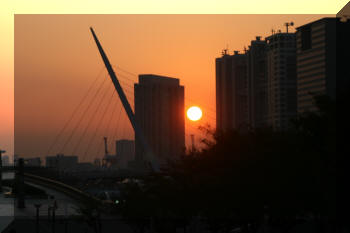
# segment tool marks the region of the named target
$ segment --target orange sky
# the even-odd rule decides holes
[[[101,0],[97,1],[75,0],[74,1],[68,0],[53,1],[41,0],[5,0],[0,2],[0,29],[1,33],[0,48],[0,71],[1,69],[0,79],[0,149],[5,149],[10,157],[13,155],[14,137],[14,29],[14,18],[16,14],[277,14],[289,14],[293,13],[302,14],[335,14],[347,4],[349,0],[295,0],[291,1],[283,0],[255,0],[243,1],[221,0],[179,0],[175,1],[153,0],[143,1],[145,0]]]
[[[186,105],[195,104],[203,107],[204,117],[200,122],[192,123],[186,122],[186,136],[194,132],[198,140],[201,136],[194,128],[207,122],[215,127],[215,71],[214,60],[227,45],[230,50],[242,50],[256,35],[267,36],[272,28],[284,30],[283,22],[294,21],[296,27],[324,16],[318,15],[15,15],[15,82],[16,96],[20,93],[21,98],[16,98],[15,105],[17,110],[16,127],[16,152],[23,156],[44,156],[49,145],[67,120],[79,101],[99,72],[104,71],[102,63],[88,29],[89,25],[94,27],[112,63],[135,74],[152,73],[180,78],[181,84],[185,86]],[[124,123],[112,139],[133,138],[130,126],[123,111],[119,121]],[[124,77],[136,80],[136,76],[130,76],[116,70],[132,103],[132,82]],[[69,154],[84,130],[84,122],[82,122],[77,132],[62,152]],[[55,144],[56,148],[51,153],[59,152],[70,132],[68,127],[62,141]],[[88,152],[83,158],[90,158],[102,150],[100,146],[92,144],[91,149],[97,148],[95,152]],[[80,144],[78,154],[86,152],[82,144],[89,143],[88,139]],[[86,135],[93,134],[96,127],[92,124],[87,130]],[[98,130],[95,139],[104,136],[108,131]],[[114,153],[114,146],[110,144],[110,150]],[[106,120],[112,113],[107,111]],[[91,123],[96,123],[99,116]],[[101,76],[101,80],[109,77]],[[73,120],[71,127],[76,125]]]
[[[185,87],[185,106],[197,105],[203,108],[203,118],[197,123],[186,121],[186,138],[194,132],[198,141],[202,135],[195,129],[198,125],[208,123],[215,127],[215,58],[220,56],[222,49],[228,47],[230,51],[243,49],[256,36],[268,36],[272,29],[285,31],[284,22],[294,21],[296,27],[320,18],[326,15],[15,15],[15,129],[16,153],[22,156],[45,156],[49,146],[100,72],[99,80],[108,79],[103,90],[108,92],[106,101],[102,102],[99,112],[106,110],[104,125],[96,127],[102,116],[89,120],[90,112],[84,117],[76,116],[50,153],[62,152],[70,155],[74,150],[81,156],[81,160],[90,160],[97,154],[103,156],[102,137],[107,134],[110,139],[133,138],[131,127],[123,110],[119,121],[115,120],[108,124],[110,118],[117,119],[118,109],[113,113],[114,106],[119,104],[116,94],[107,109],[108,100],[113,90],[88,27],[93,26],[112,64],[134,74],[150,73],[178,78]],[[133,91],[131,80],[137,80],[137,76],[132,76],[116,68],[116,72],[131,103]],[[72,130],[77,127],[72,138],[62,150],[65,140],[70,137]],[[90,107],[91,111],[99,105],[97,99],[95,104]],[[84,130],[86,137],[78,144],[80,135],[84,135]],[[115,146],[110,143],[110,151],[114,152]],[[85,129],[89,121],[91,127]],[[82,115],[84,107],[78,112]],[[92,141],[91,147],[86,146]]]

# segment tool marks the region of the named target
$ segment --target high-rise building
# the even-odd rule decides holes
[[[247,71],[246,54],[240,54],[236,50],[233,55],[229,55],[225,49],[221,57],[216,59],[216,127],[217,131],[222,132],[234,129],[239,129],[247,125],[248,114],[247,103]]]
[[[322,19],[303,25],[297,28],[296,36],[297,44],[297,95],[298,113],[302,113],[306,111],[313,111],[317,110],[314,104],[314,96],[321,95],[327,95],[334,99],[336,98],[336,27],[343,23],[337,18],[322,18]]]
[[[247,65],[248,87],[248,122],[251,128],[261,128],[267,126],[268,99],[267,92],[267,53],[267,44],[265,40],[261,40],[261,37],[257,36],[255,40],[251,41],[251,44],[246,52],[247,56]]]
[[[128,140],[124,139],[122,140],[117,140],[116,143],[116,155],[118,159],[118,167],[126,169],[128,166],[128,164],[129,162],[134,160],[135,158],[135,142],[132,140]]]
[[[296,117],[297,109],[296,84],[297,86],[296,75],[296,48],[295,33],[283,33],[279,32],[266,38],[267,44],[267,82],[268,104],[268,120],[269,126],[276,130],[285,130],[289,127],[290,119]]]
[[[185,150],[185,130],[184,119],[185,115],[184,110],[184,86],[180,85],[179,79],[149,74],[145,74],[143,75],[139,75],[139,82],[134,85],[135,117],[137,123],[142,130],[147,142],[151,148],[154,155],[161,165],[170,159],[176,158],[182,154]],[[146,159],[142,145],[138,138],[135,138],[136,150],[135,161],[142,161]]]

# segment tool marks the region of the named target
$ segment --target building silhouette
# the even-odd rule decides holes
[[[261,37],[257,36],[255,40],[251,41],[249,48],[246,53],[247,55],[247,65],[248,87],[248,121],[251,128],[257,128],[266,127],[267,125],[268,102],[267,87],[267,43],[265,40],[261,40]]]
[[[296,117],[297,111],[297,105],[296,88],[297,84],[296,69],[296,42],[294,33],[284,33],[280,32],[273,34],[266,38],[267,44],[267,77],[268,109],[268,125],[275,130],[285,130],[289,127],[290,119]]]
[[[139,82],[134,85],[135,117],[136,121],[141,128],[147,141],[151,148],[155,157],[162,166],[168,159],[174,159],[181,155],[185,150],[184,101],[184,87],[179,84],[179,79],[149,74],[145,74],[143,75],[139,75]],[[143,146],[137,137],[135,138],[136,152],[135,158],[136,162],[141,162],[146,160]]]
[[[124,140],[117,140],[116,143],[116,155],[118,159],[118,168],[122,168],[124,169],[128,168],[128,164],[129,162],[134,160],[135,158],[135,142],[136,141],[123,139]]]
[[[240,128],[242,124],[246,123],[253,129],[264,127],[270,127],[276,130],[285,130],[289,128],[292,118],[296,117],[298,113],[302,113],[306,111],[315,111],[314,96],[325,94],[336,100],[336,80],[343,84],[337,88],[342,93],[346,93],[350,83],[346,76],[336,76],[337,65],[336,60],[336,51],[341,52],[336,41],[342,41],[342,47],[349,45],[342,39],[350,29],[350,21],[339,18],[323,18],[298,27],[295,33],[282,32],[279,30],[263,40],[259,37],[252,41],[247,51],[243,54],[236,53],[230,56],[225,49],[221,57],[216,59],[216,126],[218,131]],[[294,24],[285,24],[288,28]]]
[[[32,158],[25,158],[24,161],[25,165],[31,167],[29,166],[36,167],[40,167],[42,165],[41,158],[39,157],[34,157]]]
[[[341,23],[339,18],[322,18],[322,19],[303,25],[297,28],[296,36],[297,42],[297,89],[298,109],[298,113],[302,113],[306,111],[316,111],[317,109],[314,104],[313,97],[319,95],[327,95],[334,99],[336,98],[336,30],[339,28]]]
[[[3,155],[1,156],[2,166],[9,166],[10,165],[10,161],[9,156],[5,155]]]
[[[233,55],[229,55],[226,50],[224,50],[221,58],[216,58],[216,127],[219,132],[222,132],[233,129],[238,129],[247,125],[248,118],[247,91],[247,58],[246,54],[241,54],[235,50]]]
[[[50,167],[55,168],[59,170],[66,170],[72,168],[78,164],[78,156],[72,155],[68,155],[58,154],[55,156],[46,156],[46,167]]]

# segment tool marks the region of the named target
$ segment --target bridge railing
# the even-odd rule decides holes
[[[48,178],[28,173],[24,173],[24,176],[25,180],[54,189],[63,193],[64,193],[79,202],[87,202],[99,205],[103,204],[103,202],[99,199],[95,197],[76,188],[61,182]]]

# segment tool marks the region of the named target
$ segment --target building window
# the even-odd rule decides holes
[[[302,51],[306,50],[311,49],[311,27],[309,26],[304,26],[301,30],[301,47]]]

